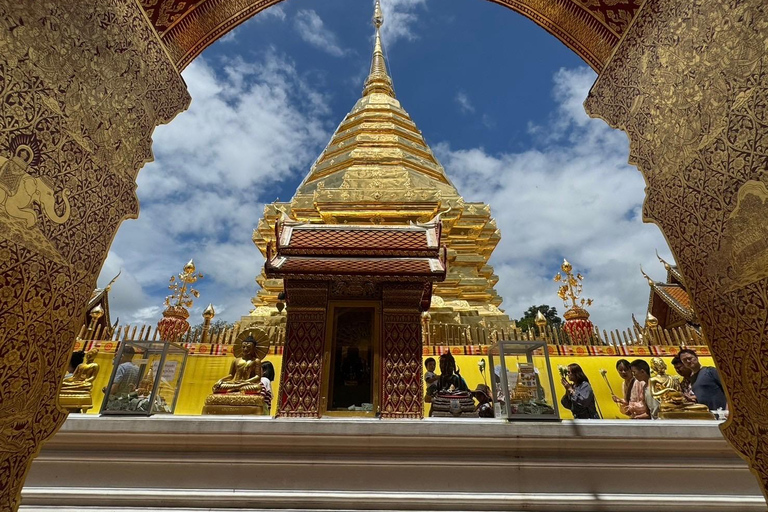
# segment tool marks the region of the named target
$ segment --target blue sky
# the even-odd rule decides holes
[[[595,301],[591,318],[604,329],[630,326],[630,314],[644,315],[649,288],[638,272],[641,264],[659,280],[664,274],[654,257],[654,249],[671,259],[660,230],[640,220],[644,182],[638,171],[627,164],[627,136],[587,117],[581,104],[596,76],[574,53],[529,20],[492,2],[463,0],[382,0],[385,22],[382,35],[397,95],[466,200],[489,202],[503,237],[491,261],[501,279],[497,288],[506,301],[501,306],[515,319],[531,304],[548,303],[563,311],[552,278],[564,256],[586,276],[584,292]],[[154,133],[155,160],[139,174],[140,219],[122,224],[98,282],[102,286],[120,269],[124,269],[111,294],[112,317],[125,322],[157,322],[168,279],[192,257],[206,277],[198,284],[201,294],[189,320],[196,324],[204,307],[211,301],[222,319],[233,321],[248,313],[263,259],[250,238],[266,202],[289,199],[341,120],[360,96],[370,62],[372,2],[357,0],[290,0],[257,15],[205,51],[183,74],[194,100],[190,109]]]

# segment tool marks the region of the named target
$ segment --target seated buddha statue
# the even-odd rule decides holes
[[[148,367],[144,375],[135,391],[137,395],[142,397],[149,396],[153,390],[154,384],[154,372],[152,367]]]
[[[432,400],[432,406],[430,410],[430,416],[452,416],[456,417],[464,415],[469,416],[477,415],[472,396],[465,381],[458,372],[454,358],[450,352],[446,352],[439,358],[440,374]]]
[[[689,400],[682,391],[680,377],[666,374],[667,366],[661,358],[656,357],[651,360],[651,369],[654,374],[649,381],[649,385],[653,397],[660,402],[659,417],[663,419],[680,418],[714,419],[707,406]]]
[[[231,364],[228,374],[217,381],[212,388],[212,394],[207,397],[202,414],[266,414],[262,389],[262,364],[256,350],[268,348],[268,341],[266,333],[256,328],[251,328],[241,333],[235,343],[234,350],[235,359]]]
[[[73,412],[85,411],[93,406],[91,394],[93,384],[99,371],[99,365],[93,361],[98,353],[98,349],[95,348],[88,351],[85,355],[85,360],[80,364],[76,368],[71,376],[64,378],[59,396],[61,406]]]

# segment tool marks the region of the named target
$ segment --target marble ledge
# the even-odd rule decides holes
[[[252,416],[204,416],[156,415],[151,417],[103,416],[71,414],[59,432],[59,436],[76,433],[133,433],[188,435],[204,434],[283,435],[335,435],[372,435],[414,437],[441,435],[460,435],[471,432],[473,437],[584,438],[653,438],[723,440],[720,430],[721,421],[691,420],[569,420],[545,422],[509,421],[498,419],[473,419],[427,418],[420,420],[384,420],[364,418],[276,418]]]

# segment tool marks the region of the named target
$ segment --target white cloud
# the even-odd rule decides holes
[[[269,19],[276,19],[280,21],[285,21],[286,15],[283,5],[276,5],[278,6],[273,6],[263,11],[239,25],[219,39],[218,38],[217,43],[231,43],[237,40],[237,34],[239,34],[244,27],[250,23],[259,23]]]
[[[417,8],[426,8],[426,0],[381,0],[381,6],[384,18],[384,23],[381,30],[381,36],[384,44],[389,47],[394,45],[398,40],[403,39],[410,41],[417,39],[418,35],[415,29],[418,19]]]
[[[282,21],[286,20],[286,15],[285,10],[283,5],[274,5],[259,13],[258,17],[263,19],[272,18],[276,18]]]
[[[458,104],[462,113],[471,113],[475,112],[475,108],[470,101],[467,95],[463,91],[459,91],[455,96],[455,100]]]
[[[142,287],[135,275],[131,273],[123,259],[113,251],[109,251],[98,280],[98,287],[104,288],[119,272],[119,276],[110,289],[109,296],[111,319],[112,324],[119,319],[120,325],[126,325],[137,321],[136,312],[145,307],[151,300]]]
[[[306,42],[320,49],[333,56],[339,57],[343,56],[346,52],[341,46],[335,33],[328,29],[321,18],[315,11],[311,10],[301,10],[296,13],[295,23],[295,27],[302,39]]]
[[[644,315],[650,290],[639,272],[640,263],[651,269],[659,267],[653,249],[671,259],[665,240],[656,226],[641,223],[641,208],[644,197],[644,180],[637,169],[627,164],[629,142],[623,133],[609,128],[603,121],[588,118],[581,104],[596,76],[586,68],[559,71],[554,78],[554,95],[559,107],[540,132],[548,134],[542,148],[518,153],[490,154],[481,148],[455,149],[440,143],[434,149],[465,199],[489,203],[503,237],[491,260],[500,279],[496,289],[506,299],[502,307],[513,317],[520,317],[530,305],[547,303],[564,312],[552,278],[564,256],[585,276],[584,293],[596,301],[590,309],[594,323],[605,329],[630,327],[632,313]]]
[[[99,280],[102,286],[122,268],[123,273],[112,289],[110,300],[113,318],[119,316],[122,322],[156,322],[159,318],[168,280],[192,257],[205,277],[196,284],[202,295],[191,312],[190,324],[198,323],[203,308],[210,302],[217,304],[217,318],[233,321],[251,309],[250,299],[256,292],[255,278],[260,272],[263,259],[251,240],[251,233],[261,216],[264,202],[273,200],[275,187],[302,176],[329,137],[333,125],[328,123],[327,99],[302,80],[290,61],[269,50],[255,61],[227,60],[218,74],[203,57],[197,59],[182,73],[193,98],[192,107],[167,126],[161,126],[154,133],[155,160],[139,173],[137,193],[141,202],[140,219],[126,221],[118,232]]]

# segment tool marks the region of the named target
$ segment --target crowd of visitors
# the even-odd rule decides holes
[[[702,366],[695,351],[683,348],[671,362],[680,377],[680,391],[687,402],[706,405],[710,411],[727,410],[727,403],[723,386],[718,373],[714,367]],[[651,377],[651,368],[647,361],[639,358],[631,362],[622,358],[616,365],[616,369],[623,381],[622,391],[624,396],[612,396],[613,401],[618,405],[622,414],[634,419],[658,419],[660,404],[649,384]],[[590,419],[599,418],[594,392],[586,375],[578,364],[570,364],[567,369],[567,378],[563,377],[561,383],[566,391],[561,400],[562,406],[571,411],[575,419]]]

